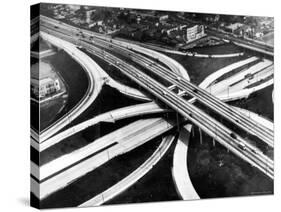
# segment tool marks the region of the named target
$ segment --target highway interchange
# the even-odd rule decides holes
[[[40,35],[51,42],[61,39],[77,47],[77,55],[81,49],[86,51],[100,58],[118,69],[157,100],[151,103],[146,103],[140,108],[139,113],[147,113],[168,111],[162,109],[156,104],[158,101],[165,104],[169,108],[177,113],[212,137],[239,157],[246,161],[272,179],[274,175],[274,165],[271,159],[245,139],[193,104],[194,101],[198,101],[211,109],[223,117],[234,125],[258,138],[261,141],[273,148],[273,143],[274,137],[273,130],[251,119],[243,113],[225,103],[202,86],[197,86],[190,82],[188,76],[183,75],[184,68],[179,66],[165,57],[160,57],[151,50],[144,50],[145,48],[109,37],[77,28],[43,16],[40,17]],[[77,154],[66,155],[69,159],[60,158],[45,165],[40,167],[40,176],[36,174],[39,170],[34,167],[32,175],[38,179],[42,188],[39,195],[35,188],[34,192],[39,199],[43,199],[51,193],[56,191],[62,188],[77,178],[93,169],[93,165],[84,165],[96,161],[100,165],[106,162],[109,158],[106,152],[98,154],[64,171],[66,167],[68,167],[80,160],[109,145],[108,140],[115,141],[117,139],[104,139],[105,144],[100,147],[85,148],[86,154],[80,149]],[[35,134],[32,139],[32,146],[40,152],[59,142],[65,138],[101,121],[107,119],[111,119],[112,113],[108,114],[101,114],[100,117],[95,117],[91,120],[68,129],[54,136],[57,131],[45,130],[51,134],[44,136],[44,131],[38,138]],[[142,138],[146,136],[156,136],[172,128],[173,124],[170,124],[163,120],[159,122],[164,128],[159,127],[151,120],[154,124],[145,130],[141,127],[135,138]],[[90,102],[85,106],[85,110],[98,94],[101,86],[94,83],[96,87],[91,89],[97,94],[86,94],[84,99]],[[132,143],[125,149],[127,151],[140,145],[150,139],[136,140]],[[117,155],[124,152],[121,142],[119,146],[109,148],[117,148],[111,153]],[[126,114],[125,118],[131,116],[139,112],[134,108],[131,114]],[[116,116],[122,115],[126,110],[116,110]],[[95,81],[102,76],[91,76],[93,72],[88,73]],[[112,188],[112,191],[105,195],[111,196],[113,190],[124,190],[122,185],[122,189]],[[242,80],[244,75],[234,77],[236,81]],[[259,69],[267,68],[271,63],[266,61],[264,66]],[[60,124],[55,123],[51,128],[56,129]],[[60,47],[67,51],[66,44]],[[266,76],[272,74],[267,71],[264,71]],[[75,56],[72,50],[69,50],[70,55]],[[58,176],[52,177],[53,174],[59,172]],[[83,110],[78,109],[79,114],[73,118],[77,117]],[[64,126],[72,120],[67,119]],[[219,89],[213,86],[212,91]],[[97,197],[90,202],[98,201]],[[257,69],[253,68],[253,73],[257,72]],[[95,140],[94,146],[99,144]],[[44,181],[49,175],[50,179]],[[78,159],[74,157],[72,155],[77,155]],[[78,107],[86,104],[79,104]],[[216,86],[222,86],[222,83]],[[134,126],[133,129],[139,129]],[[120,130],[123,133],[127,131]]]

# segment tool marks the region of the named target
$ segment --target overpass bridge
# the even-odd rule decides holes
[[[170,89],[176,89],[182,95],[189,95],[196,98],[199,101],[214,110],[234,124],[238,126],[244,130],[251,133],[259,138],[272,147],[273,147],[273,131],[266,129],[259,125],[255,122],[234,110],[228,105],[224,103],[215,97],[199,87],[194,85],[188,81],[182,78],[178,75],[172,72],[162,65],[154,61],[132,51],[131,45],[126,47],[118,45],[120,41],[116,45],[115,40],[111,39],[103,39],[105,40],[99,39],[91,39],[86,41],[90,42],[100,47],[116,53],[126,57],[141,65],[145,68],[149,68],[152,72],[160,77],[164,76],[168,83],[171,83]],[[70,31],[69,33],[73,34],[72,30],[70,30],[64,26],[64,29]],[[250,62],[255,60],[255,58],[250,59],[245,62]],[[85,34],[84,39],[85,41]],[[45,25],[42,26],[45,27]]]
[[[123,73],[150,93],[199,127],[216,140],[229,149],[234,153],[257,168],[272,179],[273,177],[273,163],[269,158],[241,137],[207,114],[203,111],[191,104],[182,97],[183,94],[187,93],[199,99],[205,95],[205,99],[201,101],[209,101],[216,105],[217,110],[224,110],[217,103],[218,101],[212,96],[208,94],[206,95],[203,90],[190,83],[189,85],[184,79],[177,80],[178,75],[172,75],[171,71],[163,70],[166,72],[159,72],[161,68],[154,68],[153,70],[158,76],[168,78],[172,85],[171,86],[179,88],[177,92],[173,89],[158,82],[149,76],[128,63],[108,52],[105,54],[104,50],[89,43],[69,35],[65,34],[65,31],[61,32],[54,32],[55,30],[42,29],[46,31],[74,43],[78,43],[84,48],[89,50],[96,55],[119,69]],[[264,140],[269,140],[266,142],[270,143],[270,136],[271,132],[265,132],[269,135],[264,135],[259,128],[254,128],[260,135],[264,136]],[[236,119],[240,120],[235,122],[237,126],[237,123],[245,125],[245,117],[242,117],[238,115]],[[232,114],[236,115],[236,111],[228,111],[227,115]]]
[[[233,136],[233,131],[232,131],[219,122],[188,102],[176,93],[171,90],[137,69],[133,66],[127,63],[115,56],[109,53],[105,53],[103,50],[83,41],[79,41],[79,45],[82,45],[85,49],[90,49],[92,53],[105,60],[112,65],[118,68],[126,75],[150,93],[163,102],[191,121],[216,140],[231,150],[235,154],[255,166],[269,177],[273,178],[273,162],[255,147],[248,143],[248,142],[238,135]],[[63,38],[73,42],[77,42],[77,40],[73,41],[73,36],[68,37],[63,34]]]

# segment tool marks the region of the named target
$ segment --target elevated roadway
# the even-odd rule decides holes
[[[183,128],[180,132],[174,152],[173,159],[173,164],[172,169],[173,179],[180,197],[184,200],[187,200],[200,199],[200,198],[192,184],[189,174],[188,169],[187,160],[188,152],[188,148],[191,130],[192,130],[192,125],[188,124],[183,127]]]
[[[87,73],[89,77],[89,86],[86,93],[83,97],[77,104],[77,105],[61,118],[54,123],[50,126],[40,132],[40,137],[38,142],[41,143],[67,125],[89,107],[96,98],[99,93],[103,85],[103,81],[99,73],[101,73],[96,70],[101,68],[88,56],[75,48],[75,45],[69,43],[55,37],[51,35],[41,32],[41,37],[48,42],[60,48],[62,48],[74,59],[81,64],[84,69]]]
[[[172,86],[175,86],[180,90],[195,98],[202,103],[211,108],[223,116],[236,125],[237,125],[246,131],[248,131],[257,136],[268,144],[272,146],[273,144],[273,133],[269,129],[265,132],[262,126],[258,126],[251,120],[245,117],[233,110],[232,110],[230,106],[220,101],[215,97],[211,95],[207,92],[192,84],[184,79],[179,80],[179,76],[175,73],[172,73],[164,67],[140,55],[136,55],[131,50],[130,53],[124,53],[123,55],[129,54],[131,59],[139,64],[143,65],[143,67],[150,69],[160,77],[161,77],[172,83]],[[118,53],[124,52],[129,50],[122,48],[115,47]],[[109,47],[113,48],[113,44],[109,44]],[[268,65],[269,61],[263,62]],[[98,41],[93,42],[96,44]],[[268,77],[266,75],[262,77]]]
[[[168,136],[164,138],[163,138],[161,143],[151,156],[142,164],[134,171],[126,177],[114,185],[94,197],[83,203],[78,206],[80,207],[88,207],[101,205],[108,201],[112,199],[123,192],[135,183],[149,172],[161,159],[165,154],[171,145],[174,139],[174,136]]]
[[[143,115],[148,114],[152,114],[166,112],[169,110],[160,108],[157,104],[156,104],[152,102],[150,103],[145,103],[131,106],[125,107],[107,112],[96,116],[88,120],[69,128],[58,134],[57,134],[41,143],[40,144],[40,149],[37,144],[36,146],[37,143],[32,142],[35,148],[39,150],[41,152],[52,146],[73,135],[84,130],[101,122],[115,122],[119,120],[135,116]]]
[[[223,126],[219,123],[209,117],[197,108],[189,104],[176,94],[138,70],[132,66],[126,63],[121,60],[110,54],[106,55],[99,49],[85,43],[81,43],[86,48],[90,48],[97,55],[120,69],[122,72],[151,93],[187,118],[200,127],[206,132],[224,145],[236,154],[247,161],[256,166],[268,176],[273,177],[272,173],[273,163],[269,160],[257,150],[237,135],[234,139],[231,135],[231,131]]]
[[[51,165],[46,164],[44,167],[40,167],[40,180],[36,183],[40,183],[40,192],[33,190],[32,191],[38,198],[42,200],[51,194],[63,188],[77,179],[90,172],[113,158],[132,150],[169,130],[173,128],[173,124],[167,122],[161,118],[154,118],[152,119],[147,119],[145,124],[140,120],[107,135],[92,143],[90,148],[88,145],[84,148],[80,149],[74,154],[72,153],[70,159],[67,155],[62,157],[69,159],[68,161],[64,161],[60,158],[56,159],[55,162],[52,161]],[[37,181],[32,178],[33,181]]]
[[[230,76],[227,78],[209,87],[208,91],[215,95],[231,94],[233,92],[240,91],[247,88],[248,87],[269,77],[269,76],[273,76],[273,64],[270,60],[265,60],[254,65],[247,69]]]
[[[93,53],[107,61],[121,70],[122,72],[151,93],[174,109],[186,117],[201,128],[208,134],[213,137],[223,145],[224,145],[240,157],[245,160],[249,162],[256,167],[264,172],[267,176],[273,177],[271,169],[273,168],[273,162],[264,155],[257,149],[237,135],[236,134],[234,139],[231,135],[231,131],[223,126],[223,125],[212,118],[205,114],[200,110],[194,106],[190,104],[164,86],[160,84],[156,81],[152,79],[129,64],[117,58],[111,54],[104,55],[104,51],[90,45],[85,48],[90,48]],[[263,161],[258,165],[254,162],[249,161],[253,160],[246,157],[254,158],[259,157],[258,161]],[[249,154],[245,157],[246,150]],[[241,146],[244,146],[242,153],[241,151],[242,149]],[[209,129],[211,125],[214,129]]]

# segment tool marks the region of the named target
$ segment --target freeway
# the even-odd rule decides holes
[[[234,110],[228,105],[222,102],[217,98],[211,95],[207,92],[203,90],[184,79],[179,82],[177,81],[178,77],[176,73],[172,73],[164,67],[146,58],[131,51],[132,45],[125,47],[119,47],[113,39],[99,40],[97,39],[93,42],[93,38],[88,41],[101,46],[106,47],[108,44],[108,48],[114,51],[113,47],[116,47],[116,53],[126,52],[122,55],[129,56],[130,60],[131,59],[135,58],[134,62],[135,61],[147,68],[151,70],[159,76],[171,82],[184,92],[194,97],[202,103],[214,110],[227,119],[244,130],[248,131],[262,140],[269,145],[273,147],[273,131],[267,130],[269,129],[264,129],[251,120],[241,115],[241,114]],[[75,34],[75,32],[72,32],[73,27],[70,27],[70,33]],[[64,29],[69,30],[64,24]],[[136,50],[140,51],[139,46]],[[81,36],[85,39],[85,35]],[[98,42],[102,42],[102,44],[98,44]],[[43,27],[47,27],[44,24]],[[147,60],[147,63],[143,62]]]
[[[256,57],[252,57],[235,63],[225,67],[215,72],[207,77],[200,83],[199,87],[206,90],[210,93],[217,96],[219,99],[226,102],[243,98],[247,98],[250,94],[262,89],[272,84],[273,83],[273,67],[269,67],[269,68],[264,70],[266,75],[261,77],[254,77],[251,79],[245,78],[243,82],[241,79],[240,84],[247,82],[245,86],[240,87],[238,82],[236,85],[236,91],[234,92],[230,91],[226,85],[226,83],[224,87],[224,95],[219,95],[218,97],[213,88],[222,81],[221,78],[232,73],[233,76],[237,71],[241,72],[246,71],[250,68],[248,67],[260,63],[260,65],[265,61],[261,61]],[[266,77],[268,74],[272,77]],[[261,73],[259,71],[257,76]],[[229,82],[233,85],[232,81]],[[261,72],[262,76],[264,74]]]
[[[145,125],[142,119],[111,133],[99,139],[91,144],[91,147],[87,146],[84,148],[77,150],[76,154],[72,154],[70,155],[75,158],[70,161],[78,161],[77,162],[60,170],[56,167],[46,164],[49,169],[40,167],[40,181],[36,183],[40,185],[40,192],[39,192],[32,188],[32,192],[40,199],[44,199],[51,194],[63,188],[74,181],[97,168],[113,158],[130,151],[135,148],[168,131],[173,128],[173,124],[161,118],[154,118],[145,120]],[[31,180],[36,181],[34,175]],[[58,172],[54,173],[54,170],[59,170]],[[79,156],[80,160],[76,160]],[[66,163],[70,164],[67,160]],[[61,162],[61,159],[57,160]],[[60,168],[64,166],[60,166]]]
[[[107,75],[105,80],[105,84],[109,85],[111,87],[118,90],[121,93],[132,98],[142,101],[151,101],[151,99],[144,93],[143,92],[131,87],[125,85],[117,81],[112,79],[111,77]]]
[[[124,68],[125,67],[119,67],[122,66],[122,62],[121,62],[115,58],[114,57],[114,60],[107,59],[112,55],[105,56],[104,53],[100,52],[98,48],[91,51],[95,52],[93,53],[99,54],[100,57],[110,62],[115,65],[115,66],[121,68],[119,69],[127,72],[133,75],[133,73],[130,73],[129,70]],[[270,171],[274,169],[270,166],[273,165],[269,159],[266,164],[267,167],[267,164],[269,169],[267,174],[267,171],[262,170],[264,173],[271,177],[273,177],[273,172]],[[245,148],[251,150],[249,151],[254,151],[255,154],[260,153],[254,149],[251,148],[253,147],[248,146]],[[145,80],[141,80],[142,82],[149,79],[145,79],[145,78],[149,78],[148,77],[144,75],[140,75],[141,76],[140,78],[144,77],[144,79]],[[251,153],[246,153],[250,155],[246,156],[253,159],[255,158],[251,156]],[[160,93],[160,95],[167,96],[165,95],[170,95],[169,93],[165,94],[166,93]],[[240,150],[236,148],[236,154],[239,155],[239,153],[238,153]],[[263,160],[267,160],[267,158],[265,157],[260,156]],[[146,60],[143,60],[144,63],[142,64],[149,64],[144,62],[146,61]],[[235,147],[231,150],[235,152]],[[149,88],[151,87],[149,85],[145,85]],[[256,163],[252,163],[250,162],[253,166]],[[261,170],[262,168],[257,167]],[[138,75],[137,75],[138,78],[140,76]],[[227,146],[227,144],[224,145]],[[216,133],[215,135],[217,136]],[[137,74],[139,74],[138,72]],[[184,113],[183,111],[182,113]],[[190,115],[189,113],[188,115]],[[243,159],[245,159],[244,157]],[[249,162],[249,160],[247,161]],[[140,60],[141,62],[141,59]],[[158,93],[159,95],[159,92]]]
[[[194,188],[189,175],[187,163],[188,148],[191,130],[192,130],[192,125],[188,124],[183,127],[183,128],[180,132],[178,140],[174,151],[173,160],[173,164],[172,169],[173,179],[177,189],[179,196],[181,196],[183,200],[186,200],[201,199]]]
[[[207,115],[202,111],[192,105],[188,104],[185,100],[164,86],[159,83],[129,64],[119,59],[111,54],[105,55],[103,51],[98,48],[83,41],[78,41],[84,48],[89,49],[98,56],[121,70],[125,74],[145,89],[167,104],[174,109],[200,127],[207,133],[240,157],[255,166],[260,170],[273,179],[273,162],[265,156],[258,150],[254,147],[249,144],[245,141],[239,136],[235,134],[235,137],[231,136],[232,131],[228,129],[218,122]],[[60,35],[60,36],[73,42],[73,38],[64,35]]]
[[[174,136],[168,136],[164,138],[163,138],[161,143],[152,155],[142,164],[134,171],[129,175],[111,187],[99,194],[85,202],[79,205],[79,207],[85,207],[96,206],[101,205],[117,196],[117,195],[121,193],[127,189],[135,183],[151,170],[159,161],[165,154],[171,145],[174,139]]]
[[[240,91],[257,83],[258,82],[262,82],[262,80],[268,78],[269,76],[273,76],[273,65],[271,61],[265,60],[266,61],[262,61],[247,69],[237,73],[219,82],[214,85],[210,86],[208,90],[214,94],[214,95],[229,94],[236,91]]]
[[[107,146],[113,144],[117,142],[120,144],[128,139],[138,133],[142,127],[144,131],[149,129],[148,126],[151,127],[151,122],[158,124],[153,120],[148,119],[146,120],[140,120],[129,125],[127,127],[121,128],[98,139],[91,142],[91,143],[68,154],[66,154],[41,166],[40,167],[40,176],[39,180],[41,181],[57,173],[61,170],[63,170],[67,167],[70,167],[71,165],[76,163],[84,158],[88,157],[90,155],[103,149]]]
[[[173,92],[134,67],[109,53],[105,54],[104,51],[88,43],[79,40],[79,44],[88,49],[97,56],[105,60],[112,65],[118,68],[123,73],[142,87],[185,117],[187,118],[204,130],[208,134],[213,137],[219,142],[231,150],[235,154],[259,169],[265,174],[271,178],[273,178],[273,162],[258,149],[250,144],[238,135],[233,136],[233,132],[217,121],[210,117],[202,111],[189,103]],[[73,38],[62,34],[61,37],[73,42]]]
[[[273,122],[265,118],[264,117],[257,114],[248,110],[241,108],[232,106],[234,107],[234,108],[242,113],[243,113],[250,118],[254,119],[256,122],[261,124],[267,128],[273,130],[274,130],[274,126]]]
[[[246,118],[239,113],[234,110],[232,110],[230,106],[220,101],[215,97],[209,94],[202,89],[201,89],[199,94],[199,87],[197,87],[186,80],[183,79],[178,82],[178,76],[174,73],[172,73],[164,67],[158,64],[158,65],[153,61],[148,59],[129,50],[127,48],[119,47],[111,41],[108,48],[113,49],[114,45],[116,48],[116,53],[126,52],[122,55],[129,56],[134,61],[153,71],[153,73],[157,73],[159,77],[162,77],[169,80],[169,82],[172,82],[172,85],[175,85],[180,89],[190,95],[191,95],[207,106],[210,107],[221,115],[223,116],[233,123],[246,131],[248,131],[257,136],[266,143],[273,146],[273,132],[269,130],[265,130],[250,119]],[[95,40],[94,44],[99,45],[97,40]],[[104,46],[106,46],[106,42],[102,41]]]
[[[69,128],[58,134],[57,134],[41,143],[39,147],[33,142],[31,142],[35,147],[37,149],[41,152],[54,145],[62,141],[66,138],[71,136],[87,128],[95,125],[101,122],[114,122],[123,119],[131,117],[136,116],[147,114],[166,112],[168,111],[168,110],[160,108],[156,103],[151,102],[149,103],[145,103],[131,106],[125,107],[107,112],[96,116],[88,120]]]

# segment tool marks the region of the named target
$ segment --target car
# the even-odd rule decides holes
[[[167,92],[166,91],[162,91],[163,96],[164,95],[167,95]]]
[[[244,78],[247,79],[248,78],[249,79],[253,79],[253,74],[249,73],[245,75]]]
[[[244,143],[240,142],[239,141],[238,146],[239,148],[243,150],[247,149],[246,148],[246,145]]]
[[[233,139],[237,139],[237,135],[235,133],[231,132],[230,135]]]
[[[254,154],[258,154],[258,153],[257,149],[250,148],[250,149]]]
[[[195,93],[198,93],[198,90],[195,88],[191,90]]]
[[[54,26],[54,28],[58,29],[59,27],[58,26]]]

